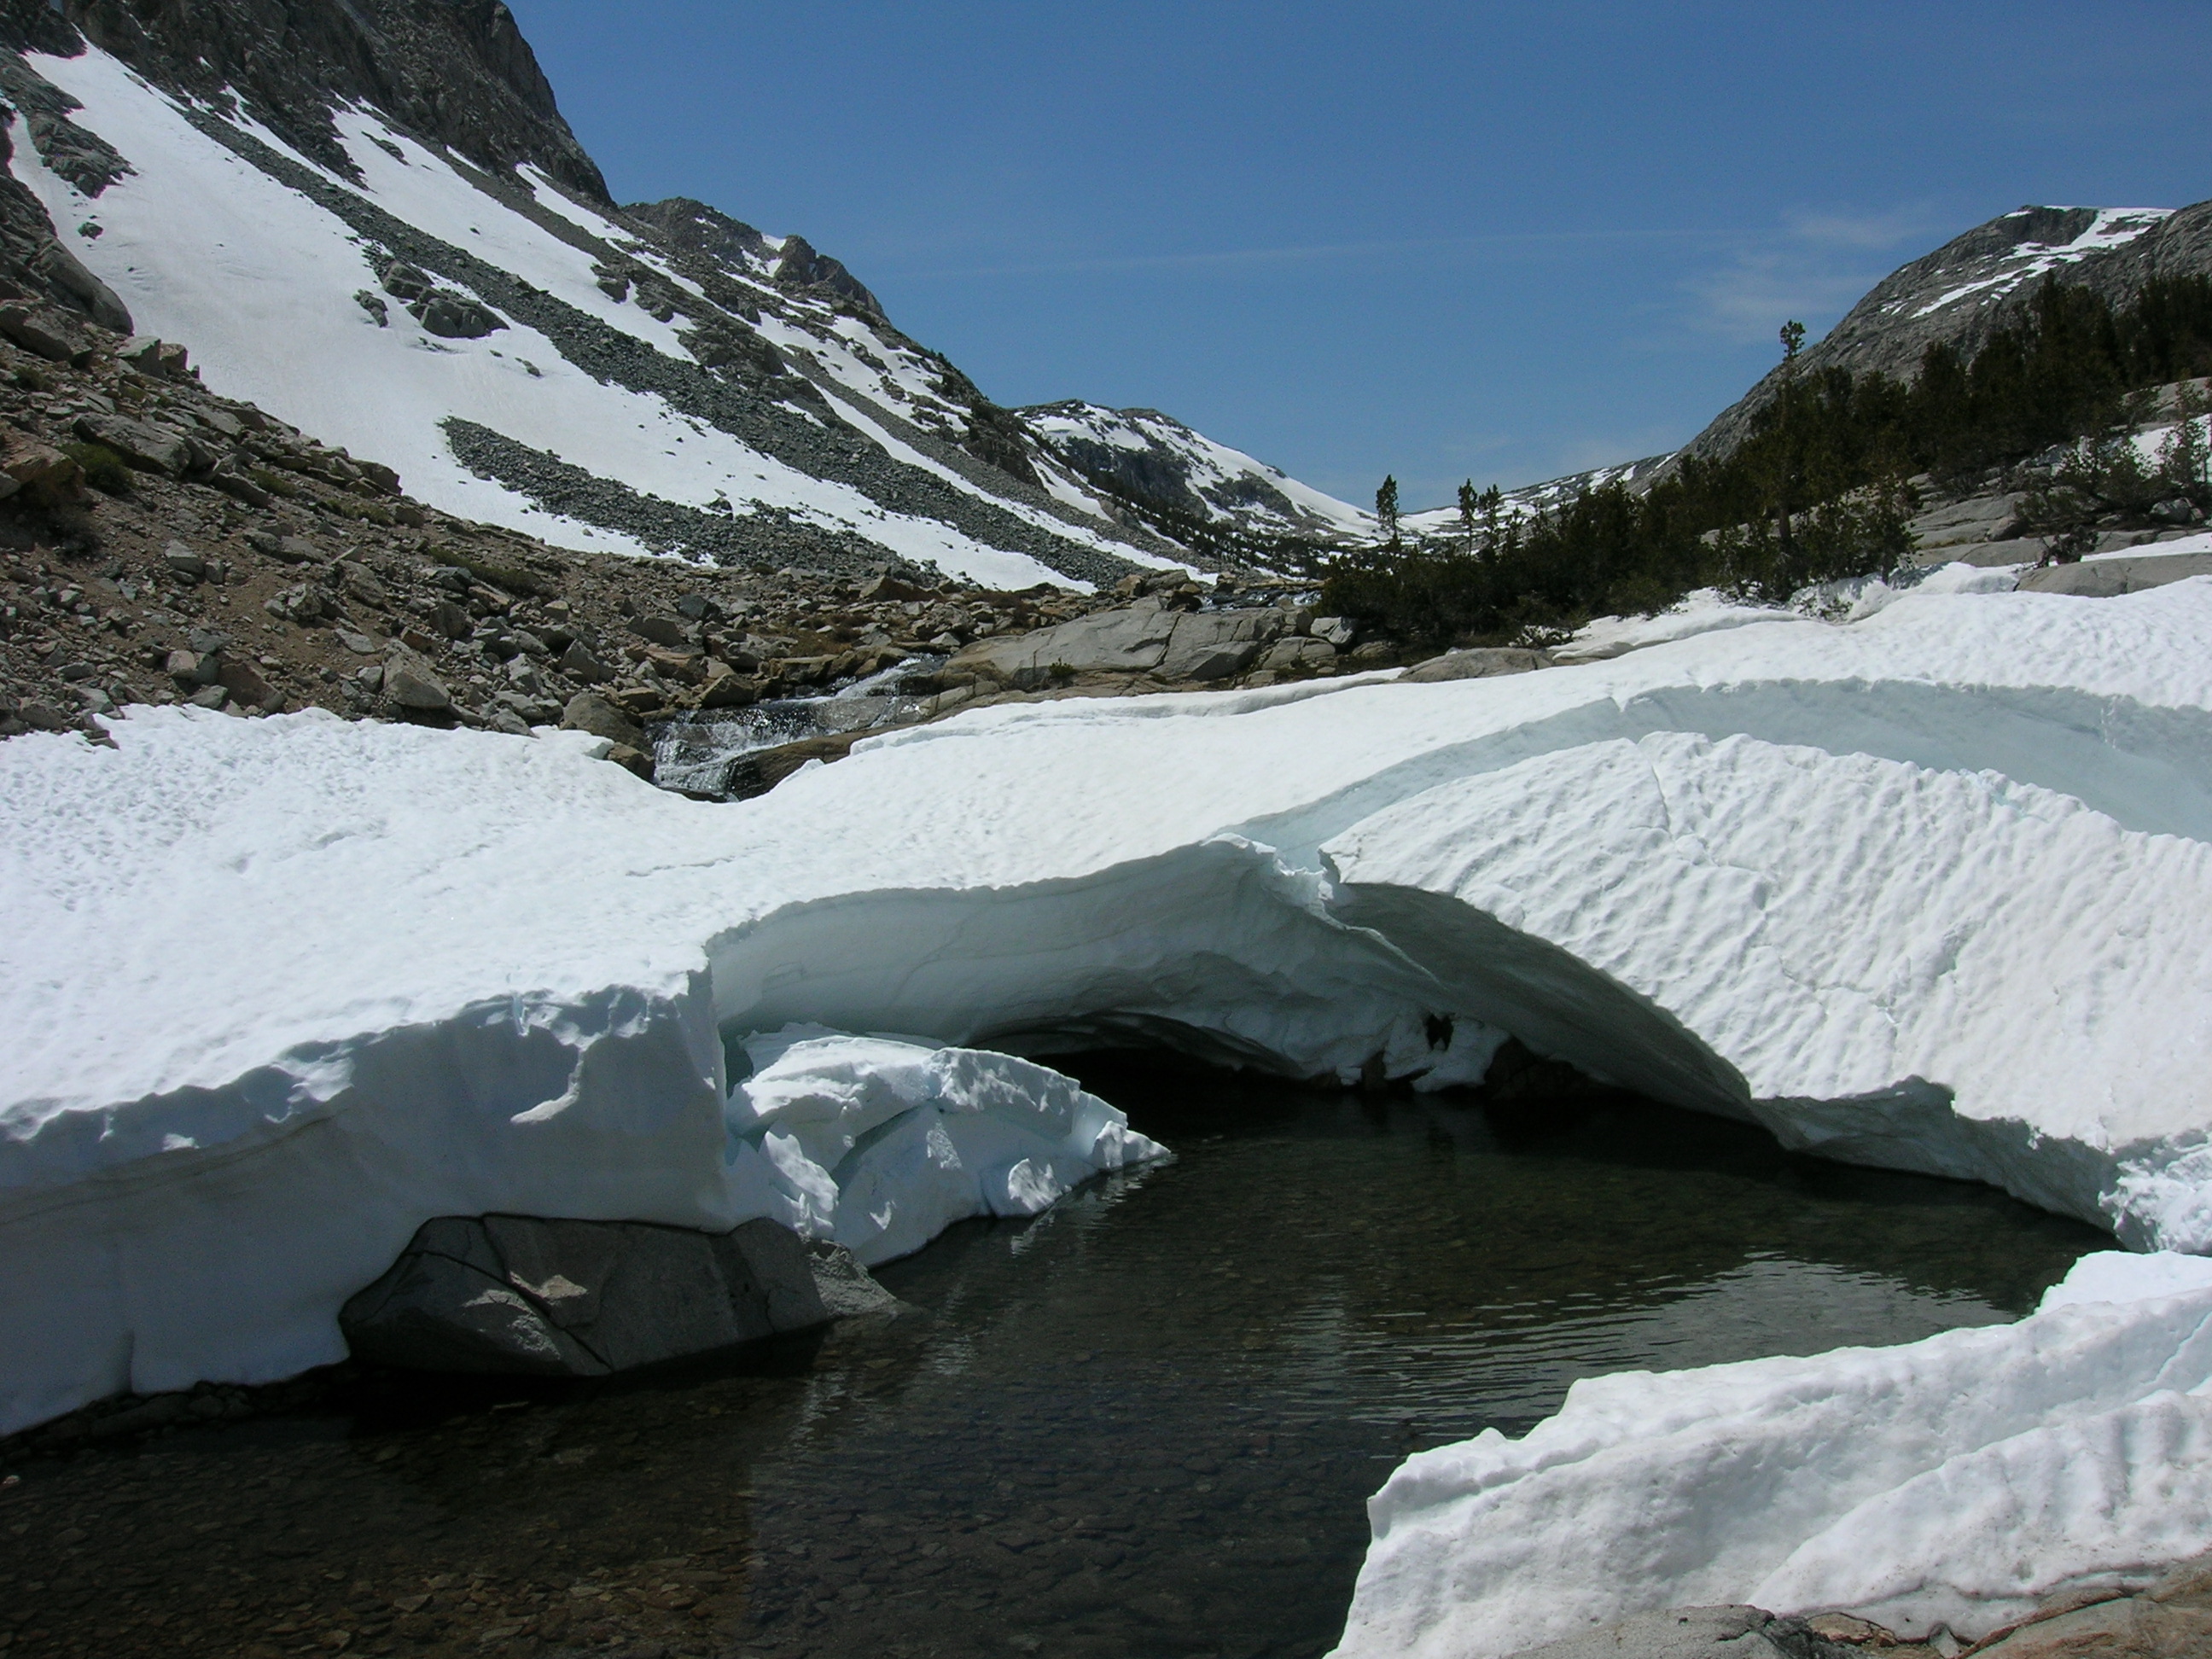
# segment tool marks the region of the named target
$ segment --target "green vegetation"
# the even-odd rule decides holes
[[[1915,380],[1801,368],[1802,325],[1783,330],[1784,362],[1773,394],[1736,450],[1715,460],[1691,457],[1642,494],[1616,484],[1589,490],[1534,520],[1504,520],[1498,493],[1462,489],[1460,535],[1396,541],[1327,561],[1322,607],[1429,642],[1539,639],[1598,615],[1650,612],[1703,586],[1773,601],[1819,581],[1887,571],[1908,555],[1916,477],[1949,480],[2075,444],[2027,515],[2061,557],[2092,520],[2108,512],[2140,513],[2177,495],[2212,511],[2202,441],[2173,444],[2154,468],[2141,465],[2124,434],[2149,416],[2143,390],[2212,372],[2212,278],[2156,280],[2121,308],[2088,290],[2048,279],[1969,362],[1943,344],[1929,348]]]
[[[133,483],[131,469],[120,455],[104,445],[90,442],[76,442],[61,445],[62,452],[77,462],[88,485],[111,495],[120,496],[131,493]]]

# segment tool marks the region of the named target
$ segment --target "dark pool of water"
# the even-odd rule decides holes
[[[1032,1224],[967,1224],[879,1277],[918,1311],[646,1381],[562,1390],[371,1376],[339,1383],[302,1414],[30,1468],[0,1504],[0,1654],[554,1653],[827,1655],[1308,1656],[1333,1645],[1366,1539],[1363,1501],[1405,1453],[1492,1426],[1522,1433],[1581,1376],[1897,1340],[2018,1316],[2100,1235],[1970,1186],[1790,1158],[1756,1131],[1617,1096],[1586,1095],[1505,1110],[1462,1100],[1322,1094],[1103,1057],[1078,1068],[1180,1160],[1089,1188]]]

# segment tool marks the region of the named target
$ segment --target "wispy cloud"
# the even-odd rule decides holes
[[[1917,204],[1866,214],[1802,212],[1790,216],[1787,221],[1790,235],[1802,243],[1886,252],[1909,242],[1922,240],[1942,221],[1926,206]]]
[[[1690,277],[1683,285],[1693,301],[1689,320],[1697,331],[1738,343],[1771,341],[1784,321],[1794,319],[1821,324],[1841,314],[1895,264],[1898,253],[1926,242],[1935,217],[1924,206],[1904,205],[1871,213],[1803,212],[1790,216],[1772,234],[1743,240],[1723,264]]]
[[[1692,278],[1686,286],[1699,307],[1693,320],[1701,330],[1740,343],[1770,339],[1789,319],[1829,319],[1847,307],[1874,280],[1862,269],[1847,271],[1811,270],[1805,262],[1778,252],[1739,254],[1729,265]]]

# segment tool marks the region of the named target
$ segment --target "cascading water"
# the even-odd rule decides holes
[[[655,758],[655,779],[662,787],[684,793],[723,798],[729,796],[731,763],[742,756],[809,738],[902,724],[919,716],[922,697],[903,689],[908,682],[942,665],[943,657],[917,656],[811,696],[769,699],[742,708],[693,711],[653,726],[650,732]]]

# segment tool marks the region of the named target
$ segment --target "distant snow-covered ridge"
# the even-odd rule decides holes
[[[335,1311],[430,1215],[503,1211],[728,1225],[727,1044],[796,1022],[1039,1056],[1130,1031],[1295,1074],[1477,1079],[1501,1035],[1665,1101],[1765,1123],[1784,1142],[1848,1159],[1986,1180],[2145,1246],[2212,1249],[2212,1117],[2200,1088],[2211,1026],[2212,580],[2118,599],[1908,592],[1861,623],[1752,622],[1573,668],[1444,684],[1319,684],[1260,691],[996,706],[875,740],[744,805],[702,807],[592,759],[595,740],[142,710],[115,724],[116,750],[33,734],[0,750],[0,1006],[12,1035],[0,1098],[0,1423],[14,1427],[117,1389],[280,1376],[338,1356]]]
[[[1074,399],[1015,411],[1048,451],[1067,460],[1080,477],[1105,479],[1130,494],[1184,511],[1202,520],[1250,532],[1299,536],[1322,541],[1371,538],[1376,531],[1374,514],[1334,498],[1242,452],[1218,443],[1171,417],[1147,409],[1113,410]]]

